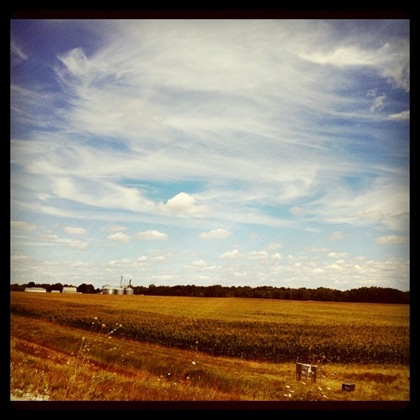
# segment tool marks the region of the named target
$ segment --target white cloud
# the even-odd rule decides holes
[[[28,55],[23,52],[22,48],[17,45],[16,46],[16,42],[12,40],[11,43],[11,53],[18,57],[19,59],[24,61],[28,60]]]
[[[11,221],[11,228],[14,229],[18,229],[27,231],[31,231],[35,229],[36,227],[36,225],[34,224],[22,221]]]
[[[144,240],[163,240],[168,238],[168,234],[155,230],[148,230],[146,231],[137,233],[137,238]]]
[[[68,227],[64,227],[63,229],[66,233],[74,235],[84,235],[86,234],[86,230],[83,228],[79,227],[67,226]]]
[[[386,94],[382,94],[382,95],[376,97],[373,102],[372,106],[370,107],[370,111],[373,112],[374,112],[383,108],[384,106],[385,101],[387,98]]]
[[[363,50],[355,46],[342,46],[326,52],[322,51],[316,51],[304,54],[298,54],[301,58],[315,63],[332,65],[340,67],[353,66],[372,66],[377,64],[378,50],[373,51]]]
[[[374,209],[370,210],[361,210],[356,213],[356,216],[362,219],[375,220],[381,220],[385,219],[385,217],[383,213],[379,210],[377,209]]]
[[[76,261],[70,264],[71,267],[88,267],[91,265],[88,262],[84,261]]]
[[[122,258],[122,259],[110,261],[109,264],[109,265],[113,266],[117,266],[122,267],[120,266],[129,267],[135,267],[137,266],[137,262],[129,258]]]
[[[124,226],[116,224],[111,224],[113,225],[107,225],[104,229],[110,232],[120,232],[125,230],[128,229]]]
[[[224,239],[230,236],[231,234],[232,233],[223,229],[219,228],[218,229],[212,230],[208,232],[204,232],[200,233],[199,237],[202,239]]]
[[[408,241],[407,237],[402,236],[388,235],[389,236],[384,236],[378,237],[375,241],[375,243],[382,245],[393,245],[404,244],[408,243]]]
[[[399,88],[409,91],[409,43],[396,40],[392,42],[386,42],[379,48],[374,49],[351,45],[341,46],[325,51],[317,50],[315,46],[311,53],[299,53],[300,58],[319,64],[335,66],[343,68],[354,67],[369,67],[376,68],[380,74],[392,84]]]
[[[86,249],[87,247],[87,246],[86,242],[78,240],[71,240],[67,242],[67,245],[71,248],[82,250]]]
[[[118,264],[133,264],[139,277],[161,281],[184,281],[182,268],[198,271],[201,263],[212,274],[202,280],[223,282],[231,276],[244,283],[289,281],[309,285],[315,280],[335,283],[350,278],[363,285],[363,273],[370,285],[381,272],[380,264],[366,263],[388,248],[373,246],[357,264],[348,251],[345,259],[323,246],[329,231],[331,241],[346,238],[339,250],[359,249],[364,239],[348,233],[353,228],[364,228],[367,239],[391,230],[390,237],[377,238],[378,244],[398,241],[408,230],[408,173],[403,163],[408,161],[407,125],[399,123],[410,118],[405,92],[409,92],[409,54],[404,22],[367,22],[239,20],[205,21],[114,21],[89,23],[102,42],[85,47],[83,37],[77,48],[66,51],[64,46],[55,52],[59,62],[43,62],[47,69],[54,66],[60,87],[51,91],[47,86],[59,86],[45,72],[41,81],[33,71],[33,83],[23,83],[22,65],[13,67],[17,74],[11,87],[12,134],[12,209],[14,215],[32,214],[25,222],[12,222],[16,240],[37,252],[36,242],[67,255],[69,246],[82,249],[87,243],[60,239],[53,231],[23,239],[21,230],[38,230],[49,215],[74,236],[79,231],[71,225],[77,220],[100,242],[105,230],[109,240],[126,243],[134,239],[167,239],[165,246],[180,257],[159,265],[164,255],[140,255],[134,246],[129,256],[114,255],[115,264],[90,268],[100,282],[105,272],[118,278]],[[213,246],[196,239],[222,239],[231,233],[217,226],[231,226],[237,249],[217,251],[218,267],[212,259]],[[16,64],[26,59],[30,50],[17,36],[10,47]],[[148,230],[148,226],[185,228],[185,242],[161,232]],[[60,266],[49,262],[44,266],[57,276]],[[178,249],[195,238],[196,250]],[[277,241],[286,233],[281,258]],[[129,231],[123,224],[138,226],[139,234]],[[386,268],[406,266],[393,260]],[[386,131],[378,123],[383,118],[387,118]],[[376,115],[386,106],[388,117]],[[92,259],[106,254],[98,248]],[[14,254],[30,254],[15,248]],[[146,248],[157,243],[142,243]],[[258,233],[250,241],[250,232]]]
[[[117,232],[110,234],[107,238],[114,241],[127,243],[131,240],[130,236],[122,232]]]
[[[312,203],[310,215],[315,216],[317,220],[331,224],[346,224],[356,226],[376,226],[381,225],[393,230],[407,231],[408,227],[409,203],[409,198],[408,181],[405,175],[401,176],[398,172],[396,173],[388,174],[377,177],[368,188],[357,190],[351,190],[337,183],[331,191],[326,191],[322,198]]]
[[[347,253],[343,252],[339,253],[341,252],[329,252],[327,256],[331,258],[338,258],[343,257],[347,255]]]
[[[81,48],[74,48],[66,53],[58,56],[58,58],[64,65],[68,71],[72,76],[81,76],[86,75],[89,70],[90,65],[88,60],[84,52]]]
[[[18,254],[13,254],[11,257],[12,262],[18,262],[29,259],[30,258],[26,255]]]
[[[196,201],[193,196],[185,192],[181,192],[167,201],[165,204],[161,203],[158,204],[157,209],[165,213],[176,215],[199,215],[205,213],[207,210],[207,206],[201,205],[196,205]]]
[[[235,249],[234,250],[223,253],[219,258],[224,259],[230,259],[238,257],[240,255],[239,250]]]
[[[245,277],[247,276],[247,272],[245,271],[234,271],[233,274],[235,277]]]
[[[205,261],[201,259],[199,260],[193,261],[191,265],[193,265],[195,267],[204,267],[208,266],[208,263]]]
[[[411,119],[410,118],[410,111],[406,110],[399,113],[389,115],[388,118],[388,119],[393,120],[399,120],[403,121]]]
[[[324,267],[328,270],[338,271],[342,271],[345,269],[342,266],[336,263],[334,263],[332,264],[327,265]]]
[[[292,26],[287,21],[282,23],[253,21],[246,24],[259,29],[255,39],[227,47],[223,37],[243,31],[243,22],[221,23],[217,35],[206,37],[211,32],[212,22],[206,22],[205,29],[197,22],[148,23],[141,29],[144,43],[142,50],[137,47],[139,28],[134,24],[123,26],[114,22],[118,37],[109,36],[103,48],[88,56],[79,48],[59,56],[70,77],[66,82],[72,86],[76,96],[66,117],[68,126],[73,130],[114,137],[128,149],[126,153],[119,149],[110,153],[105,149],[75,144],[64,149],[50,148],[50,142],[44,143],[38,161],[32,156],[31,170],[48,174],[62,173],[55,189],[60,197],[88,205],[111,209],[121,209],[150,214],[157,210],[168,216],[208,216],[219,205],[217,217],[246,219],[271,225],[285,222],[250,209],[249,204],[259,199],[262,204],[272,201],[288,204],[292,200],[310,195],[319,185],[319,172],[323,162],[305,158],[305,148],[323,148],[325,140],[309,127],[305,128],[297,123],[301,117],[300,106],[318,111],[320,104],[342,100],[332,94],[328,84],[322,85],[305,71],[296,71],[295,52],[271,50],[270,46],[277,40],[285,40]],[[115,173],[128,178],[174,179],[178,176],[229,179],[245,181],[246,193],[241,189],[237,194],[241,208],[233,205],[234,191],[225,191],[228,200],[221,191],[210,201],[198,204],[196,200],[206,197],[206,193],[192,195],[182,192],[164,203],[148,201],[138,189],[119,185],[119,180],[111,177]],[[312,36],[301,35],[289,40],[297,52],[312,50],[307,46],[319,38],[328,39],[322,31],[328,29],[328,25],[319,23],[313,26],[303,22],[296,22],[297,27],[311,28]],[[187,89],[207,94],[198,107],[188,93],[176,98],[177,107],[172,106],[175,100],[169,91],[166,101],[150,100],[163,97],[153,93],[162,83],[170,90]],[[272,104],[288,101],[287,119],[277,126],[271,123],[278,113]],[[218,137],[234,134],[238,126],[247,137],[246,141],[219,142]],[[203,44],[227,59],[222,64],[219,58],[202,61]],[[246,59],[242,52],[251,50],[261,58],[261,62]],[[256,41],[266,45],[265,51],[250,49],[247,43]],[[244,80],[254,80],[256,85],[243,90],[244,83],[237,85],[238,76]],[[177,35],[174,40],[162,35],[158,25]],[[303,208],[296,205],[289,209],[296,216],[303,216]],[[289,101],[288,89],[298,92],[294,97],[299,103]],[[132,93],[145,90],[145,80],[150,82],[140,100]],[[269,63],[273,60],[281,63],[282,74]],[[173,129],[179,140],[172,143],[167,140]],[[163,47],[158,50],[150,47],[148,41],[159,44]],[[279,163],[277,156],[287,155],[289,160]],[[150,59],[146,65],[141,55],[147,53]],[[93,182],[79,176],[88,172]],[[162,68],[162,63],[168,60],[174,65]],[[300,78],[292,83],[289,74]],[[209,85],[203,82],[202,75],[208,77]],[[326,95],[329,100],[312,100]],[[241,201],[244,196],[253,197],[247,201]],[[142,166],[138,165],[138,156],[142,158]],[[104,79],[107,89],[100,88]],[[266,184],[266,191],[257,191]],[[203,70],[197,79],[197,69]],[[149,122],[145,132],[145,117]],[[156,68],[167,77],[157,74]],[[284,88],[273,90],[279,84]],[[250,114],[249,107],[256,111]],[[268,76],[255,78],[259,74]],[[314,95],[307,95],[313,89]]]
[[[60,239],[58,235],[47,232],[41,235],[41,239],[43,240],[50,241],[59,241]],[[66,240],[64,242],[68,243],[70,241]]]
[[[271,259],[276,260],[280,260],[282,259],[282,255],[281,254],[277,252],[278,253],[274,253],[271,257]]]
[[[330,249],[323,247],[314,246],[310,246],[305,248],[306,251],[316,253],[325,253],[330,252]]]
[[[267,250],[271,250],[270,251],[274,250],[281,249],[282,245],[282,244],[277,242],[273,242],[271,243],[267,246]]]
[[[249,259],[262,260],[266,260],[268,259],[268,255],[267,251],[263,250],[261,251],[252,251],[246,254],[245,257]]]

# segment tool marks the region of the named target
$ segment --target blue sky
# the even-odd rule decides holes
[[[11,20],[11,283],[52,283],[118,285],[121,275],[135,285],[235,285],[348,289],[372,285],[409,291],[409,20],[230,20],[226,19],[64,20],[24,20]]]

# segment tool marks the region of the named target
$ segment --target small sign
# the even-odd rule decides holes
[[[317,366],[309,364],[297,363],[296,364],[296,380],[301,380],[302,376],[307,379],[311,379],[314,383],[316,382],[317,370]]]
[[[355,384],[353,383],[343,383],[342,386],[342,390],[345,391],[355,391]]]

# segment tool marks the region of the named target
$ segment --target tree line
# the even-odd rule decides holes
[[[357,288],[344,291],[322,287],[312,289],[303,287],[299,288],[264,286],[250,287],[252,286],[223,286],[218,284],[209,286],[183,285],[169,286],[157,286],[151,283],[148,287],[144,286],[133,286],[134,294],[139,295],[176,296],[203,297],[223,297],[254,298],[311,301],[357,302],[374,303],[391,303],[408,304],[410,301],[410,292],[391,288],[386,288],[374,286]],[[30,282],[31,283],[21,285],[15,284],[11,285],[11,291],[24,291],[26,287],[44,287],[48,293],[53,290],[62,291],[63,287],[70,286],[75,287],[71,285],[58,283],[52,284],[37,284]],[[96,294],[101,293],[101,289],[97,288],[90,284],[84,283],[76,287],[77,291],[86,294]]]

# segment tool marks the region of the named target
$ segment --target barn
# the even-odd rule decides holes
[[[41,287],[26,287],[25,290],[25,292],[37,292],[46,293],[46,289]]]
[[[77,288],[72,286],[64,286],[62,290],[62,293],[77,293]]]

